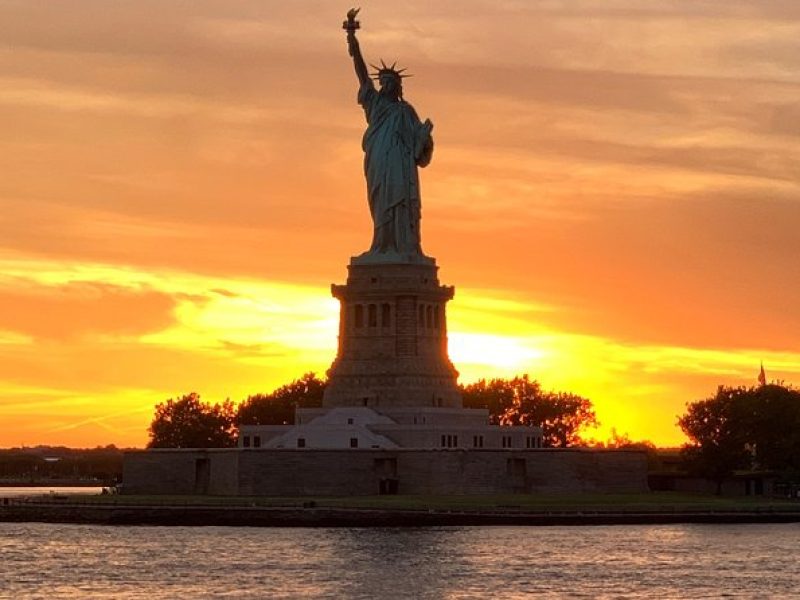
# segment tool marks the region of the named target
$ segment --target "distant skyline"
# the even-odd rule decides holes
[[[378,0],[363,6],[359,36],[367,62],[396,61],[415,75],[404,83],[405,97],[436,126],[434,160],[422,173],[422,248],[439,263],[441,282],[457,287],[449,307],[450,353],[463,381],[528,373],[548,389],[576,392],[593,400],[602,425],[595,438],[617,432],[671,446],[684,441],[675,421],[687,402],[711,395],[718,385],[756,385],[762,360],[768,378],[800,383],[800,104],[800,5],[793,1],[509,1],[443,0],[434,4],[412,1],[402,5]],[[328,285],[345,281],[348,258],[367,250],[371,238],[360,143],[365,123],[341,25],[349,6],[317,1],[288,2],[227,0],[38,3],[4,0],[0,13],[0,445],[142,446],[156,402],[195,390],[211,402],[269,391],[311,370],[323,375],[335,354],[338,311]]]

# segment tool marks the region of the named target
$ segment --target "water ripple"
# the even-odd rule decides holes
[[[670,525],[658,526],[365,529],[122,527],[0,523],[0,598],[115,598],[119,600],[177,598],[380,598],[465,599],[494,597],[513,598],[714,598],[793,597],[800,588],[796,554],[800,525]]]

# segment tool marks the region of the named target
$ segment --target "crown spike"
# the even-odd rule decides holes
[[[370,75],[370,77],[378,82],[382,76],[393,76],[399,79],[401,79],[414,76],[411,74],[404,74],[407,68],[396,69],[397,61],[396,61],[390,66],[387,65],[383,59],[380,59],[381,67],[371,63],[368,64],[375,70]]]

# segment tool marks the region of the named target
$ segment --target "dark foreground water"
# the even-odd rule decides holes
[[[308,597],[343,598],[693,598],[800,598],[800,525],[704,525],[508,528],[342,529],[127,527],[0,523],[0,598],[285,598]]]

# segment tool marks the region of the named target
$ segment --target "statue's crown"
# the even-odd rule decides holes
[[[374,80],[380,80],[381,77],[388,76],[392,76],[398,79],[411,77],[414,75],[408,74],[403,74],[406,69],[404,68],[398,70],[394,68],[397,64],[396,60],[391,66],[387,66],[385,62],[381,58],[381,68],[374,65],[369,65],[376,71],[371,75]]]

